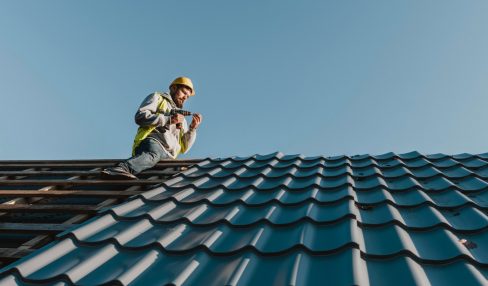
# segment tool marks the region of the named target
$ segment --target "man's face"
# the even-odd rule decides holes
[[[191,93],[191,89],[184,86],[176,86],[172,88],[171,93],[172,98],[178,108],[183,108],[184,102],[187,100]]]

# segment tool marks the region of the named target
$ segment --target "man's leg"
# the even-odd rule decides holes
[[[139,173],[147,169],[154,167],[158,163],[161,158],[162,153],[164,153],[160,144],[152,139],[144,139],[141,143],[136,150],[135,156],[117,165],[125,168],[129,172],[134,175]]]
[[[135,150],[135,156],[132,157],[118,164],[114,167],[106,169],[102,171],[102,175],[106,175],[114,177],[122,178],[137,179],[135,175],[141,172],[154,166],[158,163],[161,158],[166,158],[167,156],[159,143],[152,139],[144,139],[141,143]]]

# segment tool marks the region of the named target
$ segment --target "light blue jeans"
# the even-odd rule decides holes
[[[159,144],[155,139],[145,138],[135,150],[135,156],[132,157],[118,164],[118,166],[123,168],[133,174],[137,174],[147,169],[154,167],[161,159],[165,159],[169,158],[169,157],[162,148],[161,144]]]

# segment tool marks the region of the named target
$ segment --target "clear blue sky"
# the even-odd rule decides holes
[[[180,75],[190,76],[195,82],[197,95],[187,102],[186,109],[202,113],[204,117],[195,145],[186,157],[196,158],[252,155],[279,151],[290,154],[329,155],[419,151],[425,153],[482,153],[488,151],[488,1],[294,1],[290,0],[220,1],[61,1],[2,1],[0,12],[0,159],[61,159],[128,158],[136,128],[133,116],[142,99],[154,90],[165,91],[171,80]]]

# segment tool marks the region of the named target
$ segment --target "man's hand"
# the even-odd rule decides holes
[[[193,114],[192,123],[191,121],[190,128],[192,130],[198,128],[198,127],[200,124],[202,120],[202,115],[198,113],[194,113],[196,114]]]
[[[176,114],[171,117],[171,124],[181,125],[182,124],[184,120],[184,116],[181,114]]]

